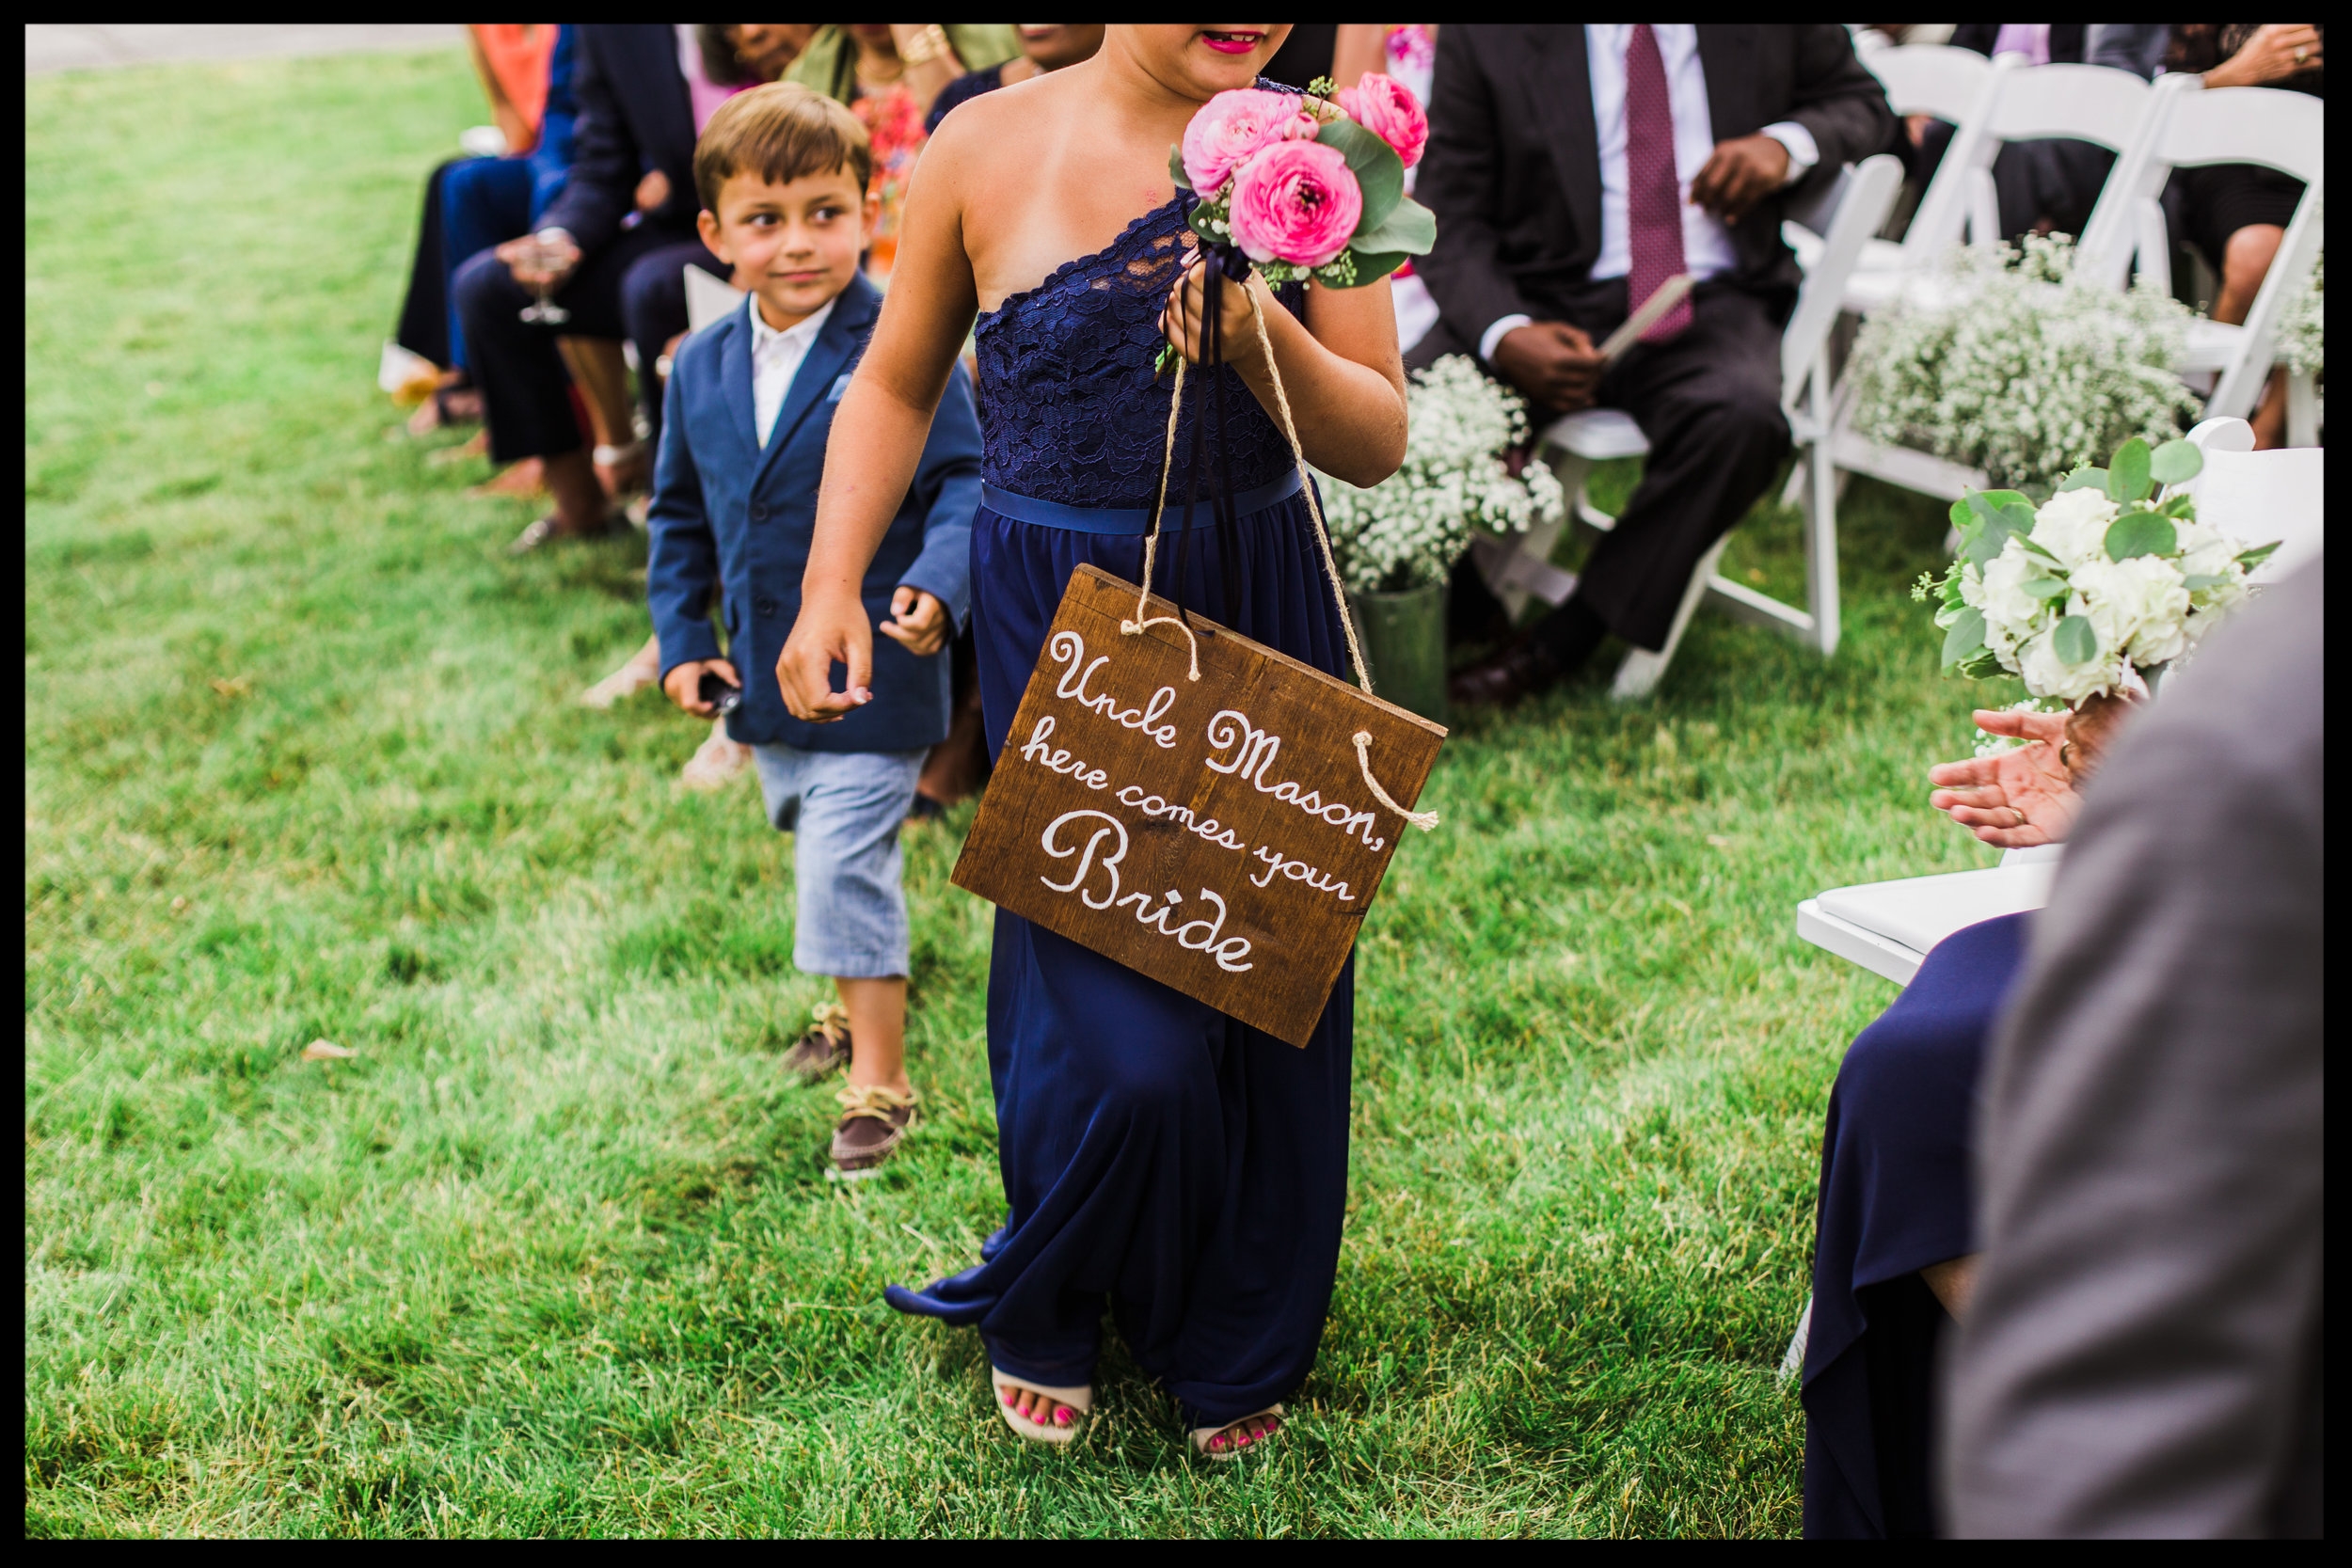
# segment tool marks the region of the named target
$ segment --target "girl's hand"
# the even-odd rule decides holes
[[[1220,289],[1218,329],[1221,359],[1246,372],[1254,369],[1263,355],[1253,309],[1264,309],[1270,300],[1264,282],[1253,271],[1243,285],[1226,279]],[[1160,324],[1168,342],[1193,364],[1204,363],[1207,310],[1205,302],[1207,261],[1197,250],[1169,292]]]
[[[2063,841],[2080,809],[2080,800],[2060,756],[2068,715],[1979,710],[1973,717],[1984,732],[2026,740],[2026,745],[1992,755],[1939,765],[1930,769],[1930,781],[1936,785],[1929,803],[1972,832],[1981,842],[2005,848],[2028,847]]]
[[[776,665],[776,676],[788,710],[801,721],[817,724],[836,721],[871,700],[872,633],[863,604],[852,592],[838,601],[807,596]],[[836,692],[830,687],[830,669],[836,661],[848,668],[846,689]]]

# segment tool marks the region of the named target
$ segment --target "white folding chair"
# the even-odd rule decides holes
[[[1986,919],[2040,909],[2046,903],[2061,846],[2006,851],[1998,866],[1982,870],[1907,879],[1829,890],[1797,906],[1797,931],[1803,940],[1906,987],[1930,950],[1955,931]],[[2274,581],[2321,551],[2324,518],[2324,448],[2292,449],[2256,453],[2250,425],[2234,418],[2205,420],[2188,435],[2204,451],[2205,467],[2186,489],[2198,498],[2199,516],[2254,545],[2279,540],[2281,547],[2253,575],[2259,584]],[[2259,613],[2259,599],[2239,613]]]
[[[690,334],[732,312],[741,309],[746,294],[697,266],[688,264],[682,268]]]
[[[2259,402],[2274,362],[2277,335],[2283,314],[2307,284],[2323,244],[2325,102],[2306,94],[2258,87],[2202,90],[2200,77],[2165,77],[2158,119],[2148,150],[2109,183],[2123,185],[2117,207],[2136,214],[2135,229],[2153,227],[2157,239],[2137,245],[2140,274],[2160,288],[2169,289],[2169,251],[2159,197],[2173,168],[2222,163],[2252,164],[2290,175],[2307,186],[2275,259],[2243,325],[2201,319],[2191,324],[2183,372],[2215,372],[2219,376],[2205,411],[2208,418],[2245,418]],[[2316,401],[2309,372],[2291,376],[2288,405],[2289,446],[2309,447],[2318,443]],[[2120,286],[2125,263],[2116,238],[2101,234],[2096,247],[2087,232],[2084,249],[2110,282]]]
[[[1997,79],[2024,63],[2021,55],[2007,53],[1992,60],[1971,50],[1944,46],[1888,46],[1864,50],[1860,58],[1883,85],[1890,108],[1897,116],[1928,115],[1952,124],[1953,134],[1899,243],[1873,237],[1865,244],[1855,276],[1905,271],[1924,272],[1943,247],[1961,239],[1968,225],[1970,175],[1980,170],[1976,150],[1985,136]],[[1824,241],[1793,215],[1784,223],[1784,237],[1808,273],[1818,261]]]
[[[2137,76],[2118,69],[2073,63],[2025,67],[2009,55],[1990,64],[1986,104],[1975,134],[1964,141],[1957,132],[1934,182],[1950,189],[1916,252],[1904,250],[1913,266],[1855,274],[1844,293],[1847,309],[1867,315],[1907,299],[1925,303],[1939,288],[1931,264],[1935,253],[1958,238],[1963,224],[1973,244],[1991,246],[2002,239],[1992,168],[2002,148],[2011,142],[2061,138],[2091,142],[2116,152],[2117,160],[2085,225],[2082,248],[2119,257],[2115,266],[2128,270],[2135,250],[2162,252],[2165,243],[2160,216],[2151,225],[2144,211],[2129,199],[2134,174],[2152,155],[2161,95]],[[1851,387],[1840,385],[1833,449],[1840,473],[1863,473],[1919,493],[1953,500],[1964,490],[1991,487],[1982,471],[1917,450],[1870,441],[1851,428]],[[1885,51],[1872,56],[1873,68],[1887,55],[1909,51]]]
[[[1727,538],[1709,550],[1692,576],[1662,649],[1630,651],[1613,683],[1612,696],[1624,701],[1646,695],[1662,676],[1700,600],[1712,599],[1738,618],[1782,631],[1829,656],[1839,641],[1835,500],[1825,437],[1830,430],[1829,334],[1837,318],[1841,293],[1865,244],[1883,224],[1900,187],[1900,164],[1882,153],[1842,173],[1834,193],[1836,206],[1820,261],[1804,284],[1782,342],[1783,407],[1806,472],[1808,610],[1799,610],[1721,576],[1717,570]],[[1553,463],[1573,515],[1597,531],[1608,531],[1616,520],[1593,505],[1584,485],[1595,462],[1647,455],[1648,442],[1632,418],[1619,409],[1595,409],[1564,417],[1543,432],[1538,446]],[[1556,606],[1572,593],[1576,578],[1549,562],[1565,516],[1538,525],[1518,541],[1481,539],[1472,546],[1484,577],[1515,615],[1533,594]]]

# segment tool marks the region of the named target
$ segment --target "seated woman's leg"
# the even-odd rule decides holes
[[[1947,1318],[1925,1273],[1974,1251],[1968,1163],[1975,1091],[1992,1030],[2022,958],[2026,916],[2013,916],[1963,929],[1931,952],[1908,989],[1851,1047],[1832,1094],[1825,1133],[1804,1399],[1808,1418],[1805,1492],[1808,1536],[1932,1534],[1927,1456],[1934,1343]]]
[[[2220,288],[2213,309],[2213,320],[2235,324],[2244,323],[2283,240],[2284,228],[2269,224],[2249,224],[2232,232],[2223,249]],[[2283,371],[2274,371],[2251,417],[2257,450],[2272,450],[2285,445],[2285,379]]]

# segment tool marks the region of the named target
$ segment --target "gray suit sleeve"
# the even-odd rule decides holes
[[[2316,563],[2247,608],[2119,743],[2088,801],[1993,1056],[1979,1124],[1979,1233],[1986,1240],[1977,1296],[1948,1369],[1942,1464],[1947,1523],[1962,1537],[2249,1536],[2317,1532],[2322,1278],[2322,568]]]

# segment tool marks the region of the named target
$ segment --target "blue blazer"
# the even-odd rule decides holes
[[[722,588],[730,658],[744,680],[745,698],[728,721],[737,741],[832,752],[910,751],[945,739],[950,709],[949,661],[945,652],[923,658],[876,631],[871,702],[837,722],[815,726],[791,718],[773,673],[798,612],[832,418],[879,315],[880,294],[861,277],[843,292],[796,374],[764,450],[755,435],[750,323],[740,309],[689,338],[675,356],[649,518],[648,593],[665,675],[678,663],[722,657],[708,611],[713,586]],[[970,610],[969,532],[980,498],[981,440],[968,378],[959,362],[933,419],[916,475],[863,581],[863,602],[876,625],[887,619],[894,591],[902,584],[934,594],[961,628]]]

